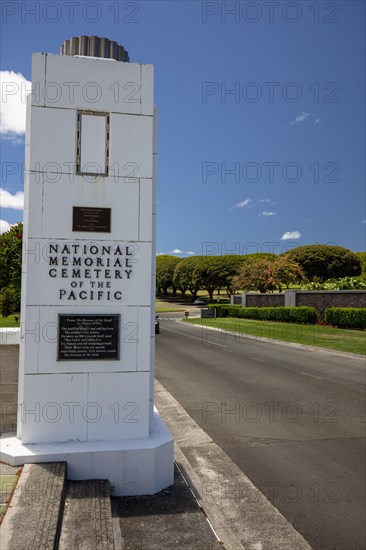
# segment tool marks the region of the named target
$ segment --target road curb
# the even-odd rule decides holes
[[[199,503],[226,550],[311,550],[311,546],[245,475],[242,471],[229,457],[189,415],[181,405],[157,380],[155,386],[155,403],[174,437],[176,447],[175,454],[177,463],[188,481]]]

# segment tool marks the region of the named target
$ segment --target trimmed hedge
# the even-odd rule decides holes
[[[242,306],[221,304],[216,305],[212,305],[207,306],[211,309],[216,308],[217,317],[228,317],[243,318],[261,320],[286,322],[304,324],[315,324],[317,319],[317,313],[315,308],[311,307],[247,307],[243,308]]]
[[[330,324],[337,327],[345,328],[366,329],[366,308],[326,308],[325,311],[325,321]]]

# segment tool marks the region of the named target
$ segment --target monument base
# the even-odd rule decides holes
[[[153,425],[149,438],[111,441],[50,443],[34,444],[23,445],[20,440],[13,434],[2,434],[1,441],[0,461],[13,466],[18,466],[27,463],[58,462],[67,462],[68,480],[109,479],[113,495],[119,496],[147,495],[156,493],[166,488],[174,483],[174,439],[155,408]]]

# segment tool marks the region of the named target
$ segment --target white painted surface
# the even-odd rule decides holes
[[[57,339],[58,314],[70,313],[70,309],[66,307],[42,307],[40,318],[40,332],[42,340],[37,367],[39,373],[83,373],[88,372],[92,373],[135,372],[139,370],[149,371],[151,365],[147,362],[138,369],[138,347],[139,343],[150,339],[150,326],[140,324],[138,320],[138,307],[131,307],[109,306],[108,309],[103,309],[103,313],[121,315],[120,326],[120,360],[84,361],[58,361],[55,346]],[[101,309],[97,306],[78,307],[71,313],[90,314],[99,314]]]
[[[33,105],[28,111],[26,135],[24,261],[22,268],[22,328],[20,358],[18,435],[23,441],[14,438],[6,444],[7,449],[2,456],[14,463],[24,461],[66,460],[72,480],[108,476],[112,484],[138,483],[133,494],[151,494],[173,483],[173,443],[170,435],[153,409],[155,253],[155,197],[154,180],[156,176],[156,111],[153,107],[153,67],[66,56],[36,54],[33,59],[33,80],[41,90],[38,100],[35,94],[27,101]],[[83,361],[57,361],[58,314],[120,314],[120,356],[117,360]],[[77,145],[77,110],[88,110],[110,113],[109,177],[76,175]],[[73,232],[72,211],[75,206],[111,208],[111,232]],[[102,162],[104,146],[104,117],[83,116],[82,161]],[[123,265],[94,264],[94,258],[111,262],[118,246],[124,251],[116,255]],[[91,404],[90,413],[102,411],[101,417],[94,421],[83,416],[83,406]],[[110,246],[112,252],[92,254],[90,246]],[[95,100],[88,94],[100,88],[102,94]],[[113,422],[117,403],[121,421]],[[69,417],[71,403],[75,404],[73,421]],[[50,253],[50,244],[59,246],[58,251]],[[21,417],[25,407],[33,412]],[[74,247],[61,252],[63,245]],[[86,251],[77,248],[86,245]]]
[[[102,115],[88,114],[81,114],[80,143],[80,172],[91,174],[95,173],[100,174],[107,174],[106,159],[107,117]]]
[[[46,64],[47,54],[41,53],[33,54],[32,59],[32,92],[30,95],[31,105],[35,106],[44,107],[45,105],[45,93],[44,93],[46,81]]]
[[[87,374],[59,374],[47,375],[32,374],[24,376],[24,401],[19,404],[20,414],[22,421],[22,444],[53,442],[78,441],[87,441],[87,423],[82,416],[83,408],[88,403],[87,386]],[[64,403],[75,403],[75,415],[72,421],[72,406]]]
[[[47,54],[46,88],[44,94],[46,98],[46,106],[71,109],[84,109],[137,114],[141,114],[141,69],[144,65],[116,62],[100,59],[87,57],[83,58]],[[143,100],[146,110],[153,108],[153,99],[151,93]]]
[[[154,69],[153,65],[145,65],[141,65],[142,90],[141,107],[141,114],[146,115],[153,115],[154,105],[154,89],[153,85],[154,73]]]
[[[112,176],[131,179],[135,178],[153,178],[152,166],[153,144],[153,117],[145,116],[137,116],[112,113],[110,119],[110,173]]]
[[[149,437],[149,383],[150,377],[148,372],[134,373],[104,373],[99,373],[26,375],[24,379],[24,391],[28,399],[19,405],[23,428],[21,441],[25,444],[36,442],[103,441]]]
[[[138,307],[138,333],[137,335],[139,344],[138,348],[137,371],[143,371],[150,370],[151,344],[151,336],[155,337],[155,332],[154,315],[151,307]]]
[[[27,353],[27,360],[24,364],[24,374],[36,374],[39,369],[39,356],[44,340],[44,335],[40,325],[40,306],[34,306],[32,307],[26,307],[24,313],[21,318],[21,335],[20,358],[20,365],[23,362],[25,349]],[[19,401],[22,402],[23,398]]]
[[[157,156],[158,150],[158,110],[157,106],[154,105],[153,110],[153,117],[154,115],[153,124],[153,154]],[[156,174],[154,174],[155,178]]]
[[[5,434],[1,436],[1,445],[0,460],[14,466],[26,463],[39,463],[53,461],[63,461],[67,462],[68,479],[74,480],[107,478],[114,489],[114,495],[119,496],[153,494],[158,492],[174,483],[174,443],[171,435],[156,409],[148,438],[138,439],[114,440],[98,442],[83,442],[49,443],[29,445],[24,444],[12,434]]]
[[[142,305],[149,306],[151,302],[151,244],[143,242],[95,241],[92,236],[89,240],[67,240],[55,239],[51,241],[44,239],[28,239],[28,249],[35,252],[27,253],[26,305],[57,306],[66,306],[70,308],[87,305],[110,306]],[[111,254],[102,256],[103,266],[97,266],[97,255],[88,253],[84,254],[62,253],[63,246],[69,246],[71,251],[73,245],[86,246],[88,251],[92,246],[111,246]],[[117,249],[126,251],[127,247],[131,255],[123,254],[119,256],[122,266],[114,271],[111,267],[106,266],[108,258],[113,264]],[[110,283],[110,289],[104,288],[98,289],[92,284],[97,282]],[[50,244],[58,247],[59,253],[50,253]],[[73,270],[78,270],[83,277],[73,277]],[[121,292],[121,299],[117,300],[113,298],[116,292]],[[50,265],[50,259],[57,259],[59,265]],[[83,283],[82,287],[72,288],[72,283]],[[73,265],[75,259],[81,258],[81,265]],[[94,274],[96,269],[100,269],[97,280]],[[103,294],[97,295],[100,289]],[[85,262],[94,262],[90,265]]]
[[[140,216],[139,225],[139,240],[144,241],[152,241],[153,237],[153,222],[152,218],[153,206],[153,187],[152,180],[148,179],[140,179],[140,205],[139,218]]]
[[[58,177],[61,173],[76,174],[76,150],[77,110],[51,108],[31,107],[31,126],[30,135],[31,145],[29,165],[26,165],[26,170],[40,172],[44,172],[49,182],[58,181]]]
[[[39,173],[29,172],[25,172],[24,176],[25,180],[24,191],[25,189],[24,205],[25,205],[23,217],[23,222],[25,228],[26,226],[28,233],[28,237],[40,237],[42,233],[42,229],[43,199],[42,195],[43,191],[43,175]],[[29,211],[33,214],[29,218]]]
[[[51,239],[70,237],[75,239],[98,240],[118,240],[122,238],[127,241],[138,241],[138,218],[135,213],[139,210],[139,197],[138,182],[125,182],[120,179],[116,181],[111,177],[96,178],[96,181],[88,181],[81,176],[76,176],[71,182],[68,175],[61,175],[58,182],[52,183],[43,178],[42,234],[35,235],[34,231],[29,235]],[[72,225],[72,206],[100,207],[111,208],[111,233],[85,232],[79,231],[73,233],[70,229]],[[63,204],[63,214],[55,217],[53,207],[57,204]]]
[[[149,373],[144,372],[140,373],[97,373],[89,374],[88,395],[88,401],[99,404],[100,420],[87,424],[88,436],[88,441],[99,440],[111,440],[141,438],[148,437],[149,433]]]

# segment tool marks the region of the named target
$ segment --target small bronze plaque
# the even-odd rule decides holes
[[[83,314],[60,314],[58,317],[58,352],[57,359],[60,361],[71,361],[118,360],[120,352],[119,346],[120,342],[120,314],[103,315]]]
[[[73,224],[72,231],[97,232],[104,232],[111,233],[111,208],[91,207],[79,207],[73,206]]]

